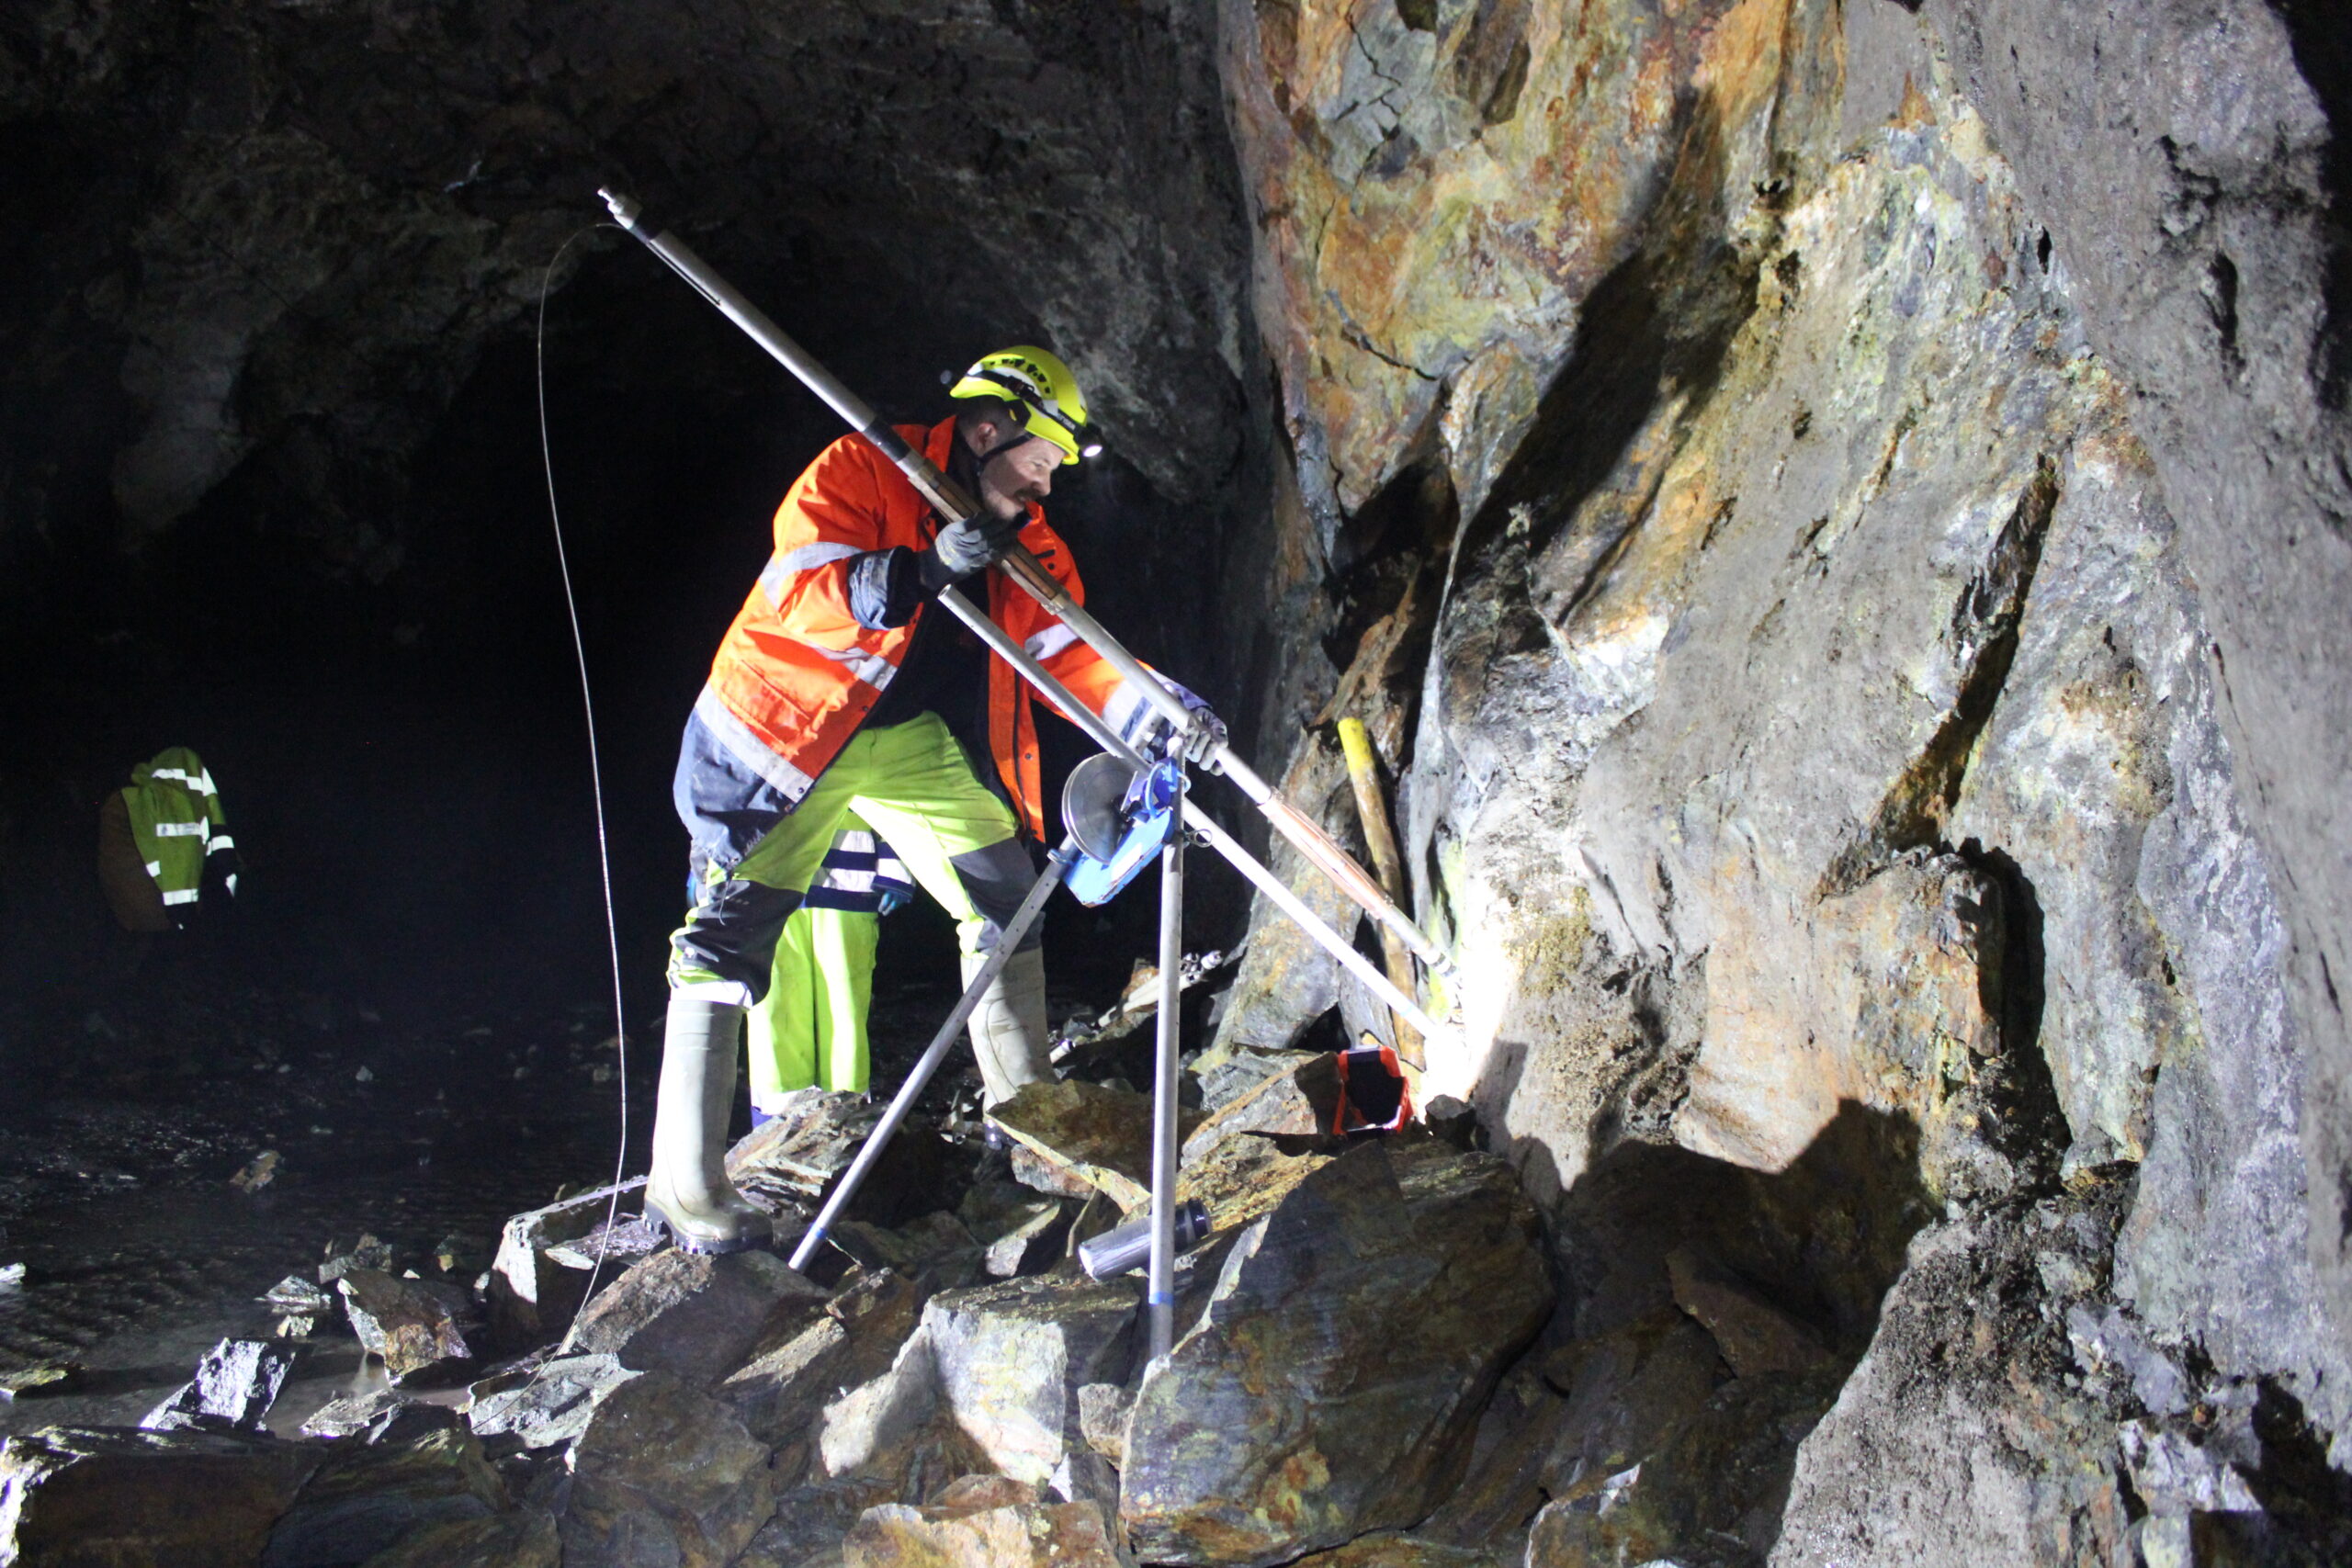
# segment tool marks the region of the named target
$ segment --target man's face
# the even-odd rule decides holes
[[[992,515],[1005,522],[1023,517],[1030,503],[1041,502],[1050,492],[1053,471],[1060,465],[1061,450],[1043,438],[1033,438],[990,459],[981,469],[979,479],[980,502]]]

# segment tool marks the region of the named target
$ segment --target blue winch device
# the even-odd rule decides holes
[[[1084,905],[1100,906],[1111,900],[1150,863],[1180,830],[1184,779],[1181,762],[1162,758],[1139,772],[1107,751],[1088,759],[1074,769],[1063,794],[1064,822],[1082,854],[1067,874],[1065,887]]]

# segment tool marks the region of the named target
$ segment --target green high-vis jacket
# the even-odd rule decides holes
[[[173,747],[132,769],[132,784],[121,792],[134,846],[165,908],[179,922],[203,894],[208,868],[226,872],[220,884],[232,897],[236,888],[234,848],[217,788],[198,756],[187,748]]]

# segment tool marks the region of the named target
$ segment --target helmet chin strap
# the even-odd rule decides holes
[[[1032,437],[1017,431],[1013,437],[992,446],[984,452],[975,452],[961,440],[960,431],[949,464],[950,474],[986,506],[985,491],[980,479],[990,462],[1026,443]]]

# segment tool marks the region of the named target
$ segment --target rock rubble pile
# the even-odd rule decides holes
[[[1550,1320],[1555,1292],[1536,1216],[1505,1163],[1419,1130],[1352,1143],[1312,1131],[1329,1065],[1303,1052],[1265,1076],[1223,1075],[1229,1100],[1187,1120],[1191,1169],[1258,1188],[1257,1213],[1222,1226],[1182,1260],[1176,1350],[1146,1365],[1140,1275],[1094,1281],[1076,1263],[1077,1244],[1144,1203],[1137,1168],[1148,1103],[1128,1090],[1075,1081],[1031,1089],[1003,1110],[1035,1184],[918,1122],[808,1276],[765,1250],[713,1258],[653,1248],[607,1188],[510,1219],[492,1266],[470,1291],[408,1270],[374,1237],[331,1249],[324,1292],[292,1276],[266,1299],[340,1319],[390,1379],[388,1391],[331,1402],[288,1439],[263,1422],[306,1337],[224,1342],[140,1431],[49,1427],[0,1448],[0,1561],[49,1563],[325,1564],[819,1565],[1272,1564],[1341,1547],[1381,1557],[1515,1554],[1534,1506],[1487,1507],[1446,1541],[1405,1538],[1480,1472],[1498,1391]],[[732,1168],[795,1236],[873,1120],[869,1105],[836,1099],[767,1125],[730,1152]]]

